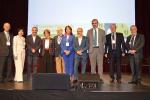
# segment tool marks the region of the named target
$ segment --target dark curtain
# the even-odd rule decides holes
[[[27,30],[28,14],[28,0],[0,0],[0,31],[3,31],[3,28],[2,27],[4,22],[9,22],[11,25],[11,31],[15,36],[17,33],[17,29],[19,28],[23,28],[25,31],[25,37],[26,35]]]
[[[145,40],[144,55],[145,59],[146,57],[150,57],[150,0],[134,0],[136,1],[135,6],[136,10],[135,8],[136,16],[136,24],[138,28],[139,33],[144,34],[146,42]]]

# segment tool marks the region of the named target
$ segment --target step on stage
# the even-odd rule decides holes
[[[32,88],[32,82],[24,81],[26,82],[20,83],[14,83],[16,82],[9,83],[11,82],[5,83],[0,83],[0,100],[72,100],[70,99],[77,100],[121,100],[119,99],[124,100],[149,100],[150,96],[150,75],[142,75],[142,84],[140,85],[136,85],[128,84],[128,82],[131,78],[132,77],[128,74],[123,74],[122,78],[122,82],[121,84],[115,83],[111,84],[110,82],[109,84],[110,79],[108,74],[104,74],[103,80],[104,78],[104,83],[99,82],[98,88],[88,89],[81,88],[79,89],[74,88],[74,87],[69,90],[60,90],[44,89],[36,90]],[[89,78],[88,80],[89,80],[92,82]],[[95,80],[92,81],[95,82]]]

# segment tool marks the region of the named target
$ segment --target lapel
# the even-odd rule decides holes
[[[84,36],[82,36],[81,45],[80,45],[81,47],[84,41]]]
[[[134,42],[134,46],[136,46],[139,36],[138,32],[137,34]]]
[[[110,44],[112,43],[111,40],[112,42],[111,38],[111,34],[112,34],[111,32],[108,36],[108,40]]]
[[[98,35],[100,38],[100,29],[98,27]]]
[[[72,38],[72,35],[70,35],[68,39],[69,44]],[[65,36],[66,38],[67,41],[67,35]]]
[[[127,42],[129,43],[131,39],[132,36],[131,35],[128,37],[128,41]]]
[[[79,48],[79,46],[78,37],[76,37],[76,43]]]
[[[45,47],[45,37],[43,40],[43,44]]]
[[[116,33],[116,45],[117,45],[119,38],[119,36],[117,32]]]
[[[35,39],[35,45],[37,41],[37,35]]]
[[[90,31],[90,36],[93,43],[93,27]]]
[[[127,37],[126,43],[129,48],[130,48],[131,43],[130,45],[131,36],[131,35]]]
[[[84,38],[84,36],[82,36],[81,45],[79,45],[78,37],[77,39],[77,43],[78,47],[82,47],[83,42]]]
[[[33,44],[34,44],[32,35],[31,34],[29,38],[31,42]]]
[[[98,42],[100,46],[101,35],[101,32],[99,31],[101,31],[99,27],[98,30]]]
[[[7,36],[6,38],[5,32],[3,32],[3,36],[5,41],[7,41]]]
[[[55,39],[56,46],[57,45],[59,45],[57,39],[58,41],[58,34]]]

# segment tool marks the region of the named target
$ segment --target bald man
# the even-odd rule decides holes
[[[5,82],[12,81],[12,74],[11,76],[12,72],[11,74],[12,70],[12,43],[13,37],[11,33],[10,35],[10,31],[9,33],[11,27],[9,23],[4,23],[3,27],[4,31],[0,33],[0,82]]]
[[[87,59],[88,55],[87,52],[89,43],[88,45],[88,38],[84,36],[83,35],[83,29],[82,28],[78,28],[77,31],[77,37],[75,38],[74,45],[74,49],[76,53],[75,54],[74,72],[74,80],[77,80],[78,78],[78,68],[80,61],[81,63],[81,73],[84,74],[85,74],[86,68]]]
[[[131,35],[127,37],[126,46],[127,46],[127,50],[129,55],[130,65],[132,73],[132,80],[128,83],[131,84],[141,84],[141,72],[140,63],[143,57],[143,54],[142,54],[145,41],[144,36],[141,34],[137,33],[137,27],[134,25],[133,25],[130,27]]]
[[[56,32],[57,32],[57,36],[54,37],[55,47],[55,56],[56,68],[56,72],[59,73],[65,73],[64,65],[64,61],[62,56],[61,55],[61,47],[60,46],[63,35],[62,32],[63,34],[63,29],[61,27],[57,27]]]

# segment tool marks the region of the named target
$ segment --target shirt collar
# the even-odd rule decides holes
[[[93,28],[94,31],[95,29],[98,30],[98,28]]]
[[[9,34],[9,32],[4,31],[5,34]]]

